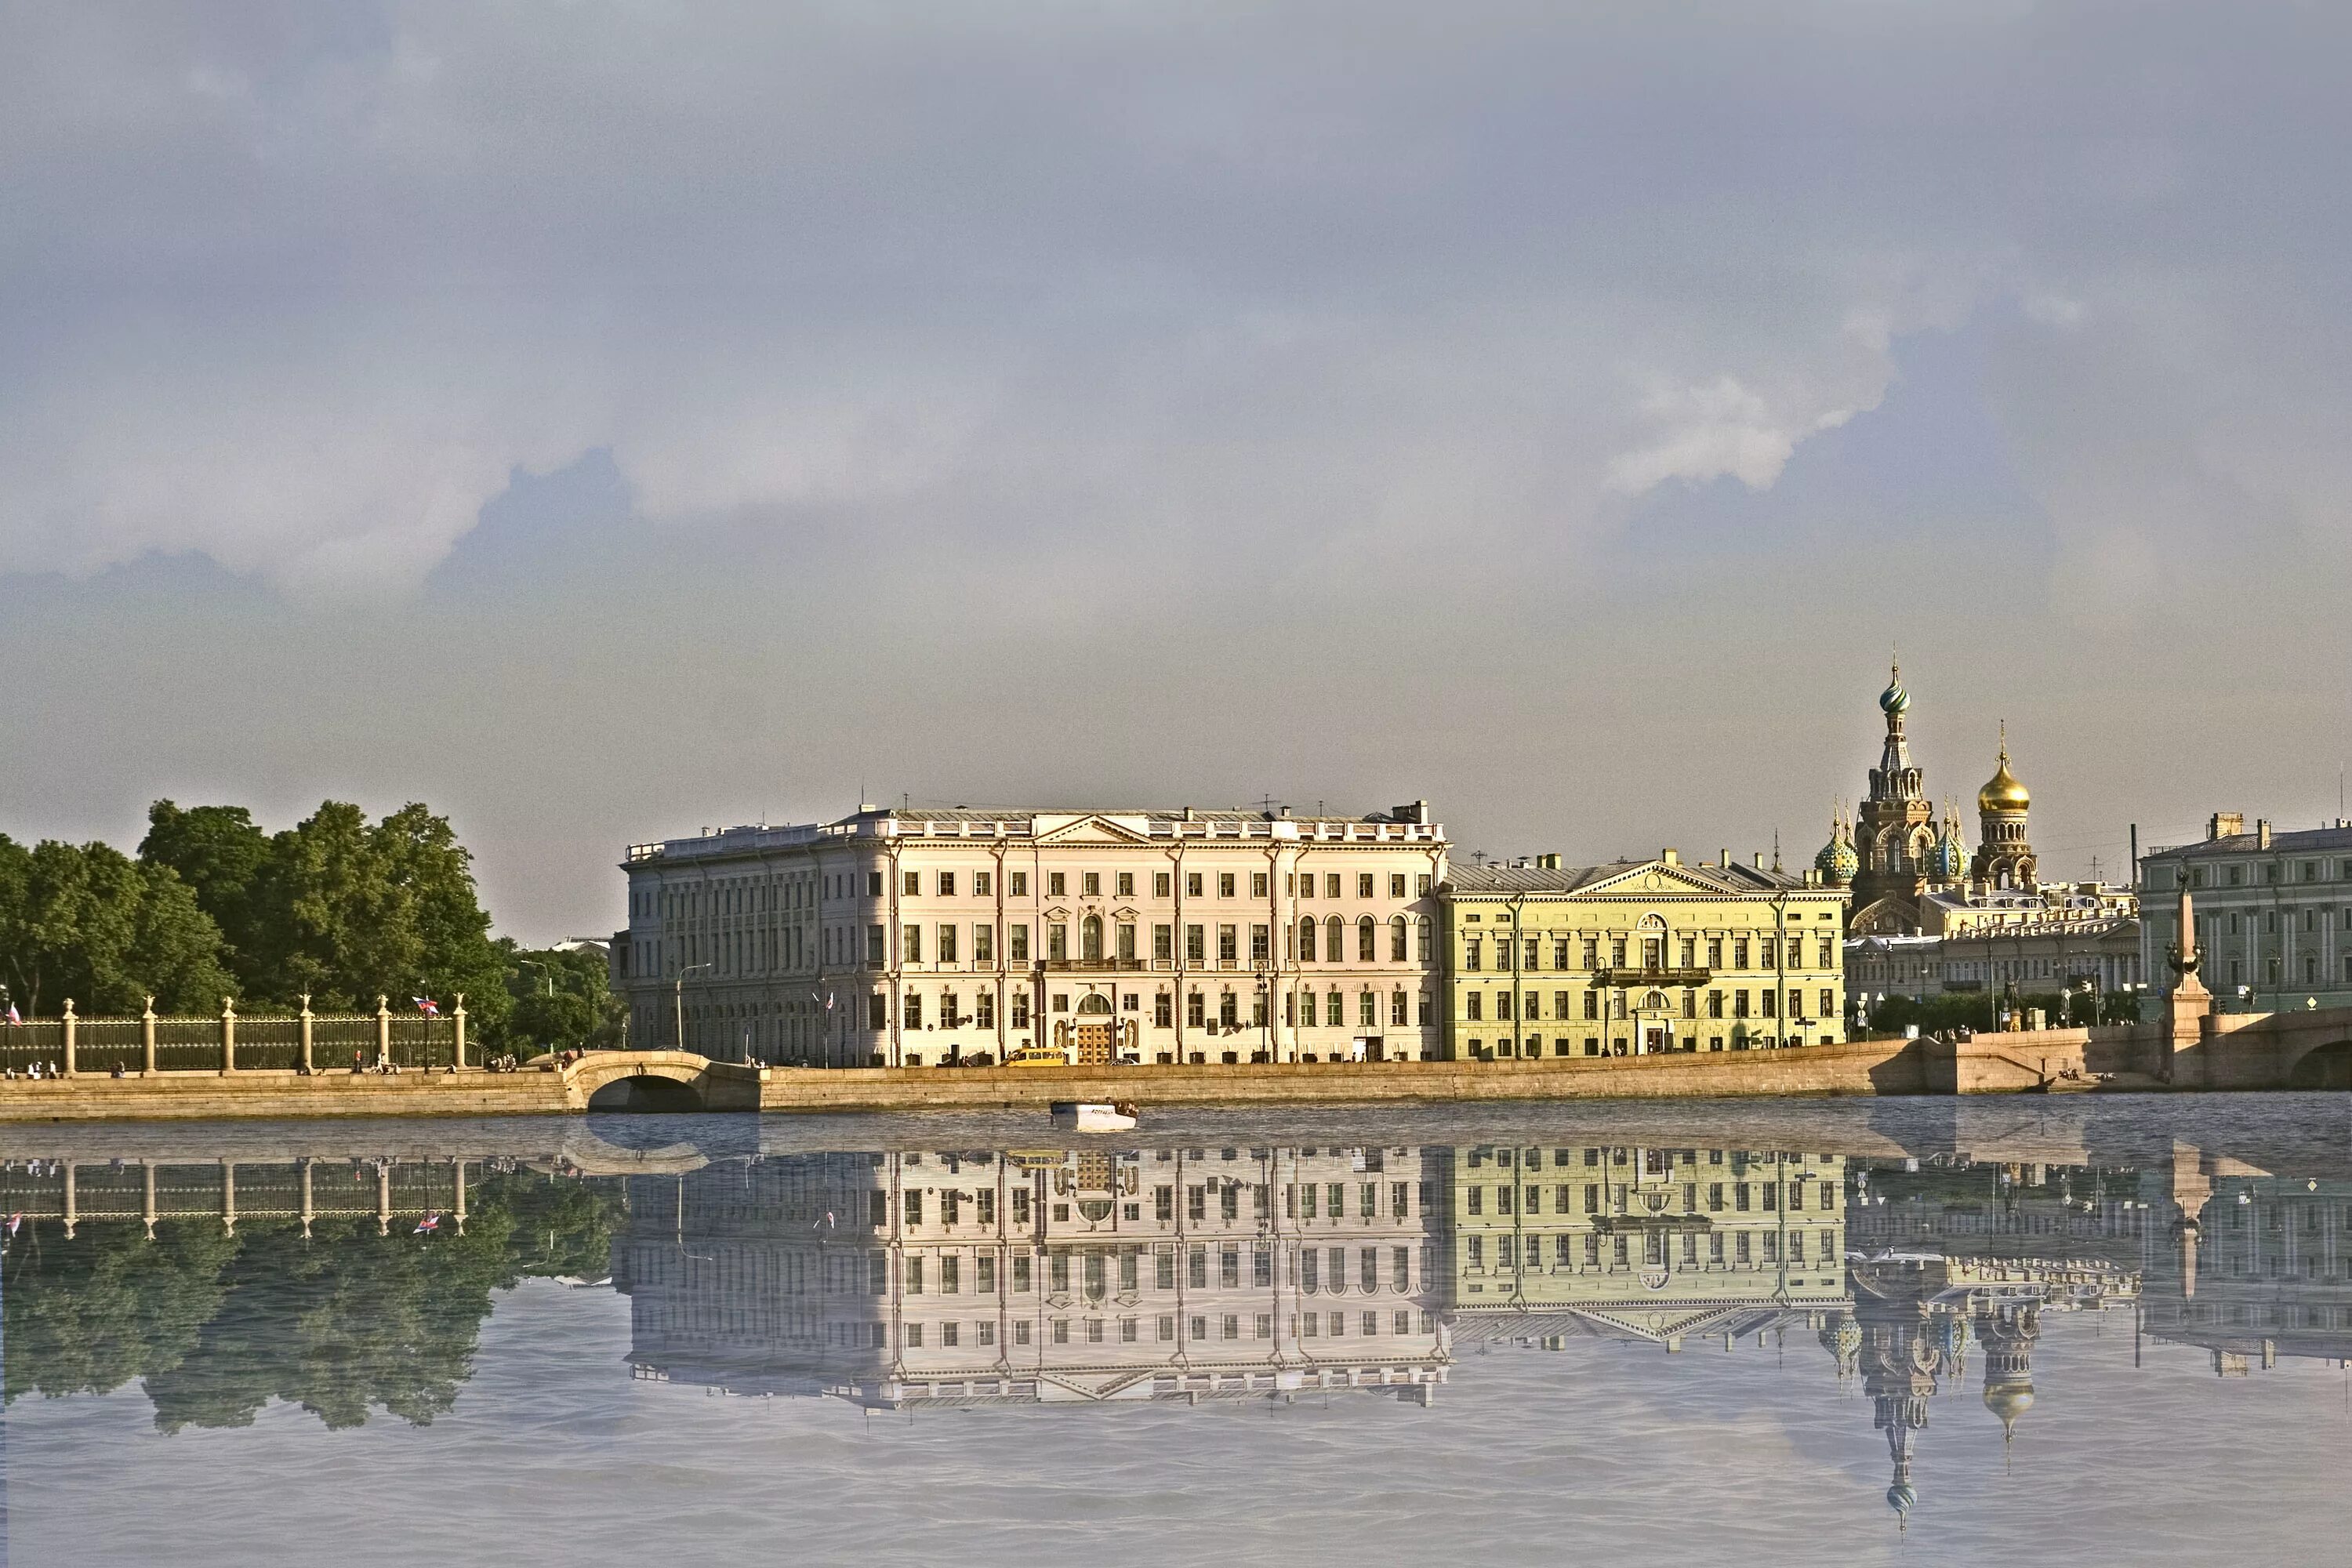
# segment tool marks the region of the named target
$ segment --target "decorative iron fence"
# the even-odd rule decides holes
[[[461,995],[447,1017],[394,1013],[383,997],[374,1015],[238,1016],[229,1005],[215,1017],[82,1017],[68,999],[62,1017],[0,1025],[0,1070],[18,1077],[62,1075],[103,1076],[160,1072],[297,1071],[371,1070],[383,1065],[409,1070],[469,1066]]]

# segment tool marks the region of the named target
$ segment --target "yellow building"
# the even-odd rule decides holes
[[[1447,951],[1445,1057],[1455,1061],[1716,1050],[1835,1043],[1844,1038],[1842,936],[1846,890],[1822,885],[1820,876],[1736,863],[1685,865],[1671,848],[1651,860],[1562,868],[1556,855],[1505,865],[1453,868],[1439,889]]]

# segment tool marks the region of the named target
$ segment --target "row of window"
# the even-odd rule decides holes
[[[2274,885],[2291,882],[2315,883],[2328,879],[2330,863],[2323,859],[2303,859],[2298,861],[2278,860],[2262,862],[2259,867],[2260,885]],[[2188,869],[2191,888],[2234,887],[2248,885],[2250,867],[2243,863],[2221,865],[2192,864]],[[2334,879],[2352,882],[2352,858],[2346,858],[2334,866]],[[2179,873],[2176,872],[2171,885],[2178,889]]]
[[[1308,1293],[1404,1293],[1412,1288],[1413,1258],[1411,1247],[1299,1247],[1283,1253],[1285,1284]],[[1242,1289],[1245,1271],[1250,1288],[1270,1288],[1276,1280],[1276,1247],[1260,1241],[1244,1252],[1240,1244],[1160,1246],[1151,1248],[1151,1289]],[[1136,1295],[1145,1289],[1142,1247],[1055,1249],[1047,1254],[1044,1289],[1048,1295],[1085,1294],[1097,1299],[1112,1291]],[[899,1264],[900,1287],[906,1296],[964,1294],[964,1258],[951,1254],[908,1254]],[[1032,1254],[1015,1250],[1001,1276],[1009,1295],[1029,1295],[1038,1285]],[[1001,1279],[996,1254],[983,1250],[971,1258],[971,1291],[995,1295]],[[875,1254],[869,1284],[879,1293],[885,1283],[878,1270],[887,1255]],[[1423,1258],[1422,1273],[1425,1279],[1430,1259]]]
[[[1709,938],[1705,941],[1705,968],[1771,971],[1782,967],[1804,969],[1805,942],[1802,937],[1768,938]],[[1551,970],[1594,972],[1602,968],[1603,941],[1596,935],[1553,938],[1548,942]],[[1641,938],[1641,968],[1659,972],[1664,968],[1669,943],[1663,935]],[[1487,942],[1480,934],[1471,933],[1463,938],[1463,968],[1473,973],[1484,969]],[[1524,971],[1539,970],[1546,947],[1545,938],[1519,938],[1519,968]],[[1839,944],[1834,937],[1821,936],[1812,948],[1818,969],[1835,969]],[[1675,946],[1678,968],[1699,968],[1700,942],[1696,937],[1682,937]],[[1611,970],[1630,968],[1628,939],[1618,937],[1606,941],[1607,965]],[[1512,939],[1498,934],[1492,939],[1495,969],[1508,970],[1512,965]],[[1571,966],[1572,954],[1580,961]]]
[[[1364,1338],[1433,1332],[1431,1314],[1399,1309],[1391,1312],[1302,1312],[1290,1315],[1290,1331],[1295,1338],[1346,1337],[1350,1331]],[[1129,1317],[1114,1320],[1090,1318],[1075,1321],[1075,1333],[1081,1343],[1139,1343],[1142,1320]],[[1192,1343],[1244,1339],[1244,1314],[1191,1314],[1185,1339]],[[962,1323],[949,1321],[932,1324],[911,1322],[902,1325],[903,1343],[907,1349],[927,1349],[927,1333],[936,1330],[938,1349],[962,1348]],[[1161,1314],[1156,1320],[1154,1338],[1160,1343],[1179,1343],[1180,1314]],[[971,1325],[974,1345],[990,1349],[997,1345],[997,1322],[981,1319]],[[1057,1318],[1046,1322],[1047,1341],[1057,1345],[1073,1343],[1074,1321]],[[1020,1347],[1033,1343],[1033,1323],[1024,1319],[1010,1323],[1011,1343]],[[1274,1314],[1251,1314],[1255,1339],[1272,1339]],[[872,1345],[881,1346],[881,1325],[875,1324]]]
[[[1477,1037],[1466,1038],[1462,1047],[1468,1059],[1487,1060],[1496,1058],[1538,1058],[1544,1055],[1542,1037],[1529,1034],[1522,1045],[1508,1037],[1497,1039],[1489,1047]],[[1587,1037],[1581,1042],[1581,1056],[1626,1056],[1633,1044],[1622,1037],[1612,1037],[1605,1047],[1600,1037]],[[1647,1053],[1697,1052],[1700,1044],[1696,1036],[1682,1036],[1678,1047],[1671,1036],[1662,1029],[1647,1047]],[[1734,1036],[1730,1046],[1736,1051],[1771,1046],[1772,1039],[1759,1032],[1753,1036]],[[1574,1041],[1563,1037],[1552,1040],[1552,1055],[1563,1058],[1577,1054]],[[1726,1047],[1725,1036],[1713,1035],[1706,1037],[1706,1050],[1721,1053]],[[1806,1044],[1801,1033],[1787,1036],[1787,1043],[1794,1047]],[[1834,1034],[1824,1033],[1818,1036],[1818,1044],[1834,1044]]]
[[[1183,872],[1185,896],[1195,899],[1206,897],[1213,879],[1216,897],[1223,900],[1241,896],[1241,872]],[[1310,900],[1318,896],[1317,873],[1286,873],[1285,894]],[[931,873],[931,890],[939,897],[957,897],[962,873],[944,868]],[[1139,874],[1131,870],[1109,873],[1111,897],[1138,897]],[[1079,897],[1105,896],[1105,872],[1076,872]],[[1044,874],[1045,897],[1067,897],[1071,873],[1052,870]],[[1377,897],[1381,879],[1373,872],[1354,874],[1355,896],[1367,900]],[[924,874],[917,870],[901,870],[901,897],[924,896]],[[971,897],[993,896],[992,871],[976,870],[969,873]],[[1165,900],[1173,895],[1175,872],[1151,872],[1152,897]],[[1262,900],[1270,896],[1270,873],[1259,871],[1247,874],[1248,897]],[[1011,898],[1029,895],[1029,872],[1008,869],[1006,892]],[[1321,897],[1337,900],[1344,896],[1342,873],[1324,873],[1320,879]],[[1390,899],[1407,898],[1408,876],[1392,872],[1385,878]],[[1432,876],[1423,873],[1413,879],[1414,896],[1425,896],[1432,890]],[[880,893],[878,872],[873,892]]]
[[[1781,1233],[1771,1230],[1708,1233],[1685,1232],[1679,1237],[1680,1261],[1690,1265],[1705,1261],[1713,1264],[1781,1263]],[[1598,1233],[1558,1234],[1549,1237],[1550,1268],[1562,1268],[1633,1266],[1633,1237],[1622,1233],[1605,1237]],[[1494,1240],[1493,1267],[1499,1269],[1544,1268],[1547,1240],[1541,1234],[1519,1237],[1507,1235],[1487,1237],[1473,1235],[1465,1239],[1465,1263],[1473,1271],[1487,1268],[1486,1239]],[[1804,1263],[1808,1233],[1815,1237],[1814,1258],[1823,1265],[1839,1261],[1840,1242],[1834,1228],[1787,1233],[1787,1262]],[[1668,1247],[1675,1238],[1654,1231],[1643,1236],[1643,1266],[1666,1264]]]
[[[1805,1211],[1807,1182],[1793,1180],[1784,1182],[1711,1182],[1705,1185],[1705,1213],[1781,1212],[1784,1195],[1786,1212]],[[1553,1211],[1559,1215],[1619,1213],[1625,1211],[1625,1188],[1618,1185],[1612,1193],[1603,1183],[1558,1184],[1553,1190]],[[1492,1186],[1492,1214],[1535,1215],[1543,1212],[1544,1190],[1540,1184]],[[1476,1216],[1487,1213],[1488,1186],[1471,1184],[1465,1188],[1465,1213]],[[1700,1184],[1692,1182],[1681,1187],[1682,1213],[1700,1213]],[[1818,1184],[1818,1206],[1822,1213],[1835,1210],[1838,1187],[1826,1179]]]
[[[1780,1016],[1780,994],[1777,988],[1706,991],[1705,1016],[1711,1019]],[[1552,991],[1550,1017],[1556,1020],[1599,1020],[1605,1011],[1612,1019],[1626,1019],[1628,996],[1622,991],[1607,992],[1605,1010],[1602,992],[1589,988],[1577,991]],[[1508,991],[1485,992],[1473,989],[1463,993],[1463,1017],[1465,1022],[1513,1021],[1515,993]],[[1540,991],[1529,990],[1522,993],[1516,1009],[1518,1018],[1531,1022],[1543,1018]],[[1833,1018],[1839,1016],[1838,992],[1833,986],[1818,990],[1818,1017]],[[1700,992],[1686,988],[1681,992],[1680,1016],[1686,1020],[1700,1017]],[[1786,994],[1787,1016],[1796,1018],[1805,1016],[1806,990],[1792,987]],[[1651,993],[1657,1005],[1664,1005],[1664,993]],[[1751,994],[1756,1007],[1751,1015]]]

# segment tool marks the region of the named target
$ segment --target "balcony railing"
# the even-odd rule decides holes
[[[1147,969],[1146,960],[1132,958],[1089,958],[1049,957],[1038,962],[1037,968],[1044,972],[1063,973],[1136,973]]]
[[[1629,988],[1652,987],[1694,987],[1707,984],[1711,980],[1713,972],[1704,967],[1680,968],[1657,968],[1618,967],[1597,970],[1592,982],[1597,985]]]

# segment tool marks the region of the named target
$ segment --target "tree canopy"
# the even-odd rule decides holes
[[[156,801],[136,861],[104,845],[44,841],[27,848],[0,836],[0,982],[26,1015],[54,1015],[69,996],[83,1014],[137,1013],[149,994],[161,1012],[211,1013],[230,994],[243,1006],[292,1006],[306,994],[319,1011],[373,1009],[377,996],[465,996],[486,1038],[495,1037],[510,1007],[509,950],[492,940],[466,850],[446,818],[412,803],[373,823],[358,805],[331,800],[295,826],[267,835],[245,807]]]

